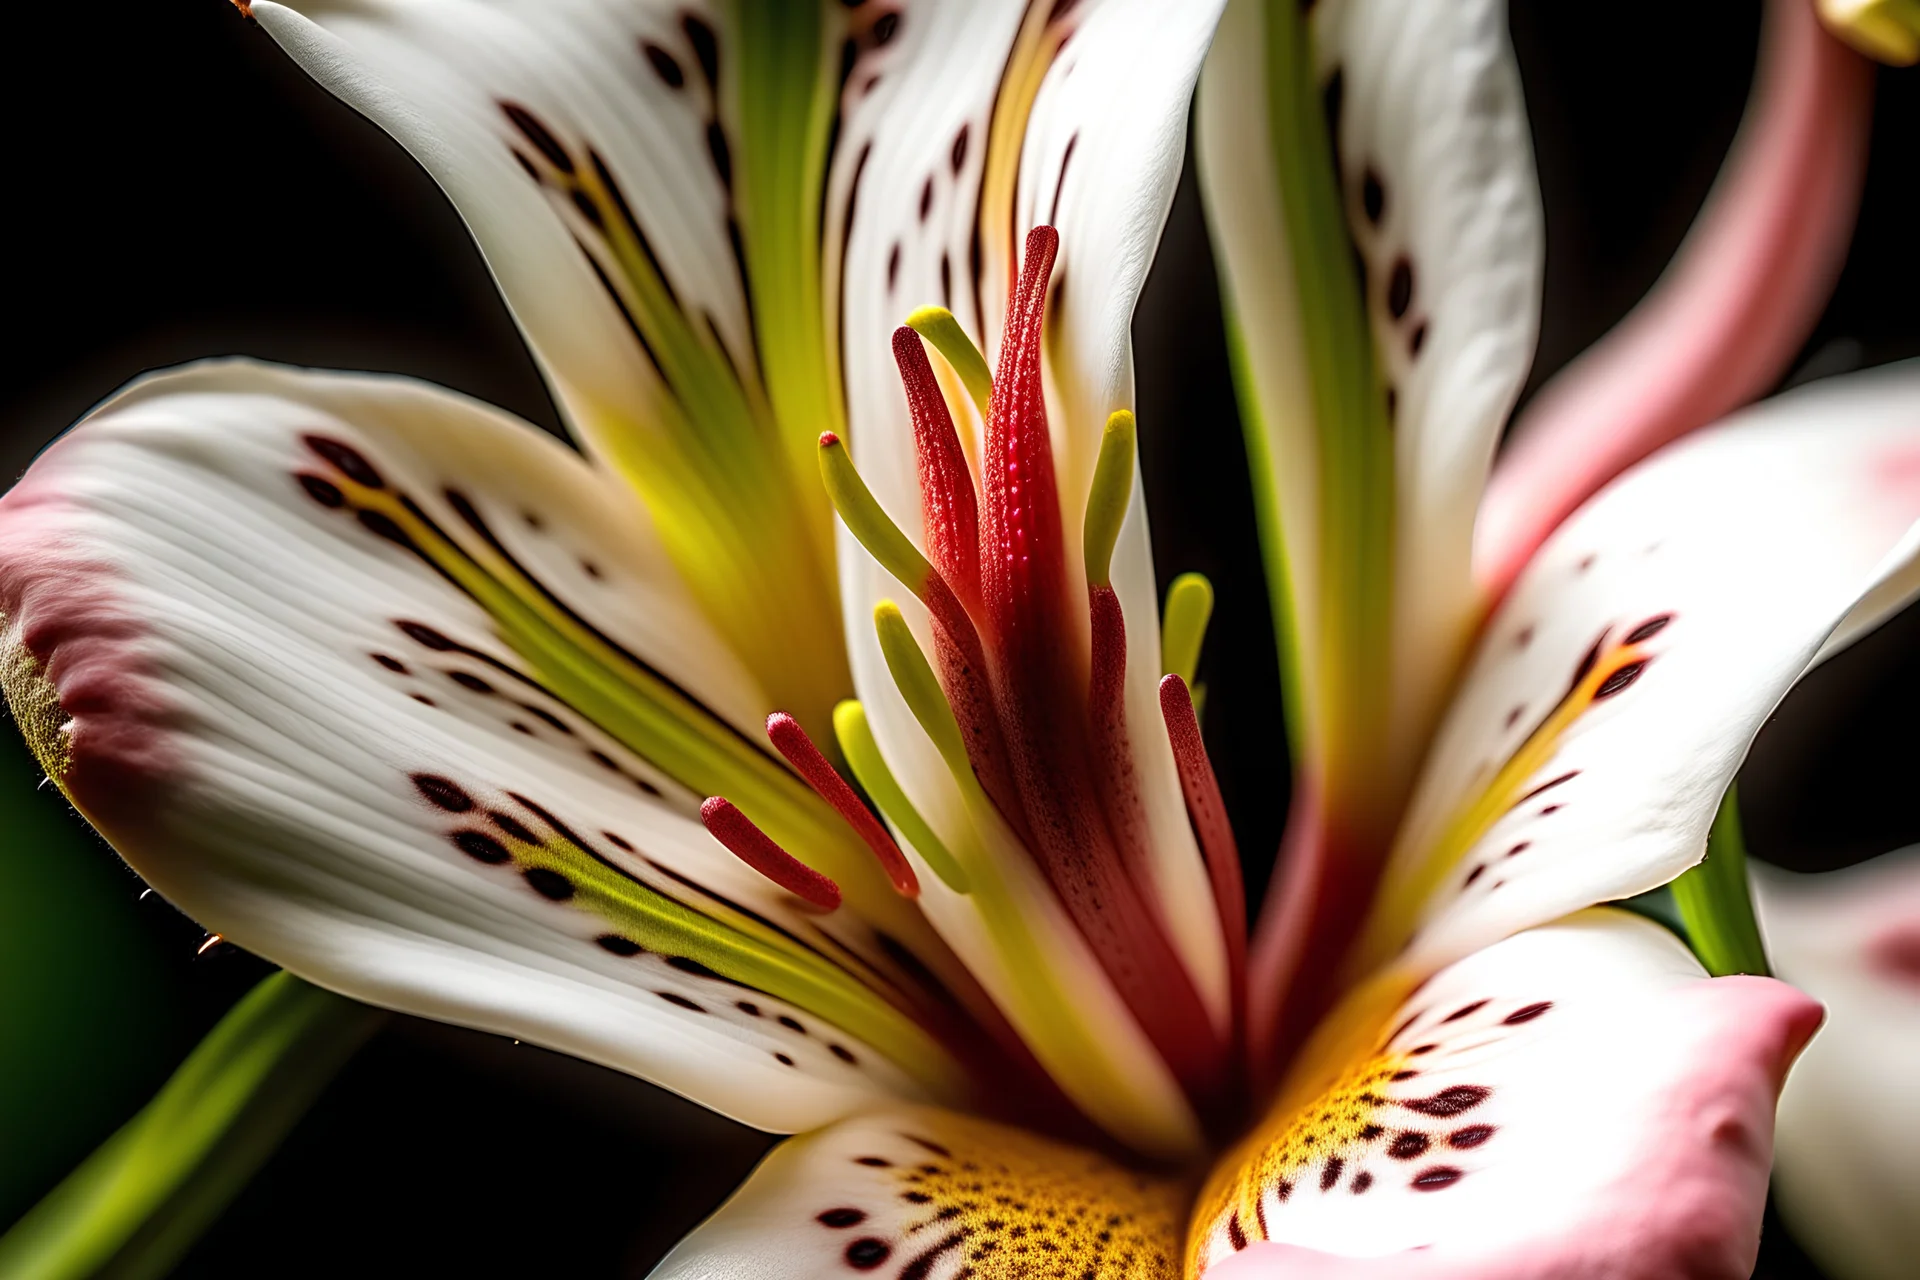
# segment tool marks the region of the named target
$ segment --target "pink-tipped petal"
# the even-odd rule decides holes
[[[1649,297],[1604,339],[1554,380],[1519,420],[1513,444],[1497,465],[1483,502],[1475,535],[1475,573],[1484,591],[1502,596],[1533,553],[1563,519],[1614,476],[1663,445],[1759,397],[1779,378],[1812,329],[1844,261],[1864,174],[1873,79],[1872,65],[1823,30],[1808,0],[1770,0],[1760,65],[1750,106],[1725,168],[1678,256]]]
[[[1699,1280],[1746,1277],[1754,1264],[1771,1160],[1774,1106],[1788,1069],[1821,1022],[1821,1006],[1782,982],[1756,978],[1705,979],[1677,942],[1658,927],[1617,912],[1592,912],[1492,947],[1419,988],[1395,1014],[1378,1053],[1383,1083],[1349,1075],[1356,1104],[1384,1095],[1368,1114],[1346,1114],[1334,1096],[1303,1108],[1308,1127],[1293,1136],[1298,1165],[1283,1142],[1244,1167],[1270,1171],[1257,1197],[1209,1204],[1219,1215],[1197,1219],[1195,1246],[1208,1280],[1323,1277],[1329,1280],[1548,1280]]]

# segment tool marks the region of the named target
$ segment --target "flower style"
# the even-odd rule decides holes
[[[1801,179],[1816,158],[1844,177],[1863,78],[1795,3],[1777,6],[1791,109],[1758,121],[1722,206],[1733,228],[1813,202],[1803,235],[1759,241],[1782,264],[1738,314],[1769,326],[1771,362],[1678,361],[1625,453],[1593,439],[1590,391],[1521,458],[1474,578],[1480,487],[1532,350],[1541,230],[1519,90],[1500,5],[1234,4],[1201,87],[1200,157],[1235,318],[1303,773],[1280,891],[1250,952],[1235,850],[1189,694],[1206,590],[1183,586],[1161,628],[1133,439],[1129,322],[1182,158],[1187,109],[1221,6],[1200,3],[591,5],[583,0],[314,0],[250,13],[311,74],[410,148],[466,217],[586,458],[484,405],[411,381],[214,362],[143,379],[87,418],[0,503],[0,611],[7,699],[50,776],[155,888],[208,927],[316,983],[372,1003],[522,1037],[637,1074],[790,1140],[661,1266],[660,1276],[1345,1274],[1745,1274],[1766,1183],[1774,1097],[1819,1008],[1771,979],[1712,979],[1657,925],[1592,905],[1662,884],[1698,860],[1714,809],[1760,721],[1803,671],[1901,602],[1919,581],[1920,389],[1909,369],[1798,391],[1613,474],[1771,380],[1852,209]],[[1695,306],[1731,269],[1708,262],[1671,294]]]

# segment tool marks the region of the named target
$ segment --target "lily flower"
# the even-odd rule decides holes
[[[250,13],[305,69],[404,143],[451,195],[484,252],[585,457],[484,405],[413,381],[214,362],[143,379],[89,415],[0,502],[0,671],[10,705],[48,774],[148,881],[206,927],[317,984],[368,1002],[523,1038],[636,1074],[789,1140],[659,1268],[661,1277],[1381,1274],[1743,1274],[1755,1240],[1779,1081],[1820,1018],[1816,1004],[1770,978],[1709,978],[1671,934],[1599,903],[1664,883],[1698,860],[1713,811],[1757,726],[1802,671],[1901,602],[1920,576],[1920,387],[1909,369],[1799,391],[1580,488],[1601,491],[1532,547],[1508,585],[1476,589],[1469,554],[1480,480],[1532,347],[1540,237],[1522,107],[1500,5],[1322,4],[1307,26],[1292,2],[1232,8],[1202,88],[1202,151],[1258,427],[1282,440],[1260,480],[1303,712],[1291,729],[1308,780],[1272,941],[1250,967],[1238,860],[1189,691],[1206,589],[1177,591],[1162,631],[1134,447],[1129,323],[1182,159],[1187,110],[1220,6],[1106,2],[700,6],[316,0]],[[1347,221],[1377,284],[1348,281]]]
[[[1834,1276],[1847,1280],[1892,1280],[1909,1272],[1920,1241],[1912,1210],[1920,1191],[1920,1162],[1911,1139],[1920,1123],[1920,1102],[1911,1083],[1920,1073],[1920,849],[1908,848],[1844,870],[1808,876],[1755,866],[1756,907],[1779,973],[1826,1004],[1829,1022],[1791,1072],[1780,1102],[1775,1188],[1780,1211],[1800,1243]]]

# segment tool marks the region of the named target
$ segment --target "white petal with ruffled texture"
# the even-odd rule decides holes
[[[1301,1274],[1496,1276],[1744,1276],[1751,1267],[1765,1198],[1774,1102],[1788,1065],[1818,1024],[1819,1006],[1780,982],[1750,978],[1706,979],[1683,945],[1658,925],[1616,910],[1593,910],[1498,943],[1440,973],[1389,1014],[1353,1060],[1328,1065],[1328,1085],[1288,1088],[1296,1099],[1224,1165],[1195,1218],[1194,1261],[1220,1280]]]
[[[1507,934],[1589,904],[1656,888],[1699,860],[1716,805],[1766,716],[1817,656],[1866,628],[1920,586],[1920,365],[1909,364],[1807,386],[1679,443],[1623,476],[1562,526],[1527,569],[1490,623],[1432,752],[1384,882],[1363,962],[1379,964],[1412,938],[1407,965],[1424,972]]]
[[[1909,849],[1843,871],[1799,876],[1755,865],[1756,904],[1775,971],[1827,1005],[1829,1022],[1790,1074],[1780,1107],[1775,1186],[1781,1212],[1796,1237],[1833,1275],[1848,1280],[1895,1280],[1909,1275],[1920,1252],[1920,1224],[1912,1210],[1920,1201],[1920,1091],[1914,1087],[1920,1076],[1920,849]]]
[[[498,411],[406,379],[312,374],[235,362],[199,366],[140,382],[57,443],[0,505],[0,608],[6,613],[7,692],[44,761],[81,809],[158,890],[207,927],[315,982],[374,1003],[520,1037],[642,1075],[754,1124],[779,1129],[813,1126],[883,1096],[922,1097],[925,1084],[809,1009],[722,980],[744,935],[814,992],[855,987],[815,951],[876,949],[855,913],[819,918],[732,859],[702,830],[673,760],[646,760],[554,691],[546,670],[510,647],[502,613],[448,579],[516,581],[533,607],[600,636],[742,726],[754,724],[759,695],[661,569],[631,494],[561,445]],[[862,902],[867,920],[891,922],[885,885]],[[740,733],[708,718],[702,731],[752,751]],[[897,907],[906,942],[927,941]]]

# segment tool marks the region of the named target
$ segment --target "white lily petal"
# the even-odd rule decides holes
[[[1750,978],[1706,979],[1683,945],[1658,925],[1620,911],[1595,910],[1504,940],[1438,974],[1398,1006],[1377,1008],[1356,1054],[1292,1084],[1272,1120],[1224,1163],[1194,1218],[1191,1273],[1239,1280],[1282,1275],[1381,1277],[1745,1276],[1751,1268],[1764,1204],[1774,1103],[1788,1064],[1819,1023],[1819,1006],[1781,982]]]
[[[755,84],[740,31],[705,6],[666,2],[613,7],[584,0],[439,0],[425,4],[316,0],[288,7],[261,0],[252,15],[321,84],[394,136],[439,182],[471,228],[573,431],[643,492],[679,566],[732,644],[818,732],[845,676],[833,631],[828,511],[811,467],[810,440],[838,411],[819,301],[772,260],[755,264],[766,278],[748,281],[749,258],[763,231],[744,185],[763,156],[747,156],[742,94]],[[837,41],[844,16],[823,8],[821,40]],[[831,52],[795,48],[792,56],[830,66]],[[819,346],[804,360],[788,349],[796,335]],[[755,329],[777,305],[783,326]],[[798,367],[806,393],[790,403]]]
[[[1182,5],[1173,10],[1128,0],[1048,8],[1006,3],[924,7],[909,14],[880,66],[878,83],[848,105],[837,171],[829,184],[829,244],[844,244],[841,330],[852,451],[877,500],[911,537],[921,531],[919,479],[908,412],[888,339],[923,304],[946,304],[993,358],[1021,241],[1031,225],[1056,224],[1062,245],[1048,329],[1049,416],[1067,541],[1068,581],[1080,581],[1079,525],[1107,413],[1131,402],[1130,317],[1177,180],[1187,101],[1218,5]],[[1229,996],[1225,956],[1209,885],[1189,827],[1157,700],[1158,610],[1139,484],[1113,561],[1114,581],[1128,624],[1127,715],[1163,904],[1182,955],[1223,1023]],[[842,598],[856,684],[877,737],[905,791],[950,847],[987,847],[1011,862],[1025,856],[998,831],[977,832],[948,771],[899,696],[875,640],[871,610],[880,599],[897,599],[926,645],[926,614],[843,528],[840,540]],[[1009,868],[1019,896],[1032,894],[1033,922],[1066,935],[1043,941],[1066,984],[1078,988],[1120,1079],[1147,1100],[1140,1113],[1186,1115],[1172,1083],[1038,877],[1027,868]],[[928,914],[1031,1040],[1041,1029],[1005,984],[1019,980],[991,950],[975,905],[923,877]],[[979,441],[981,425],[955,384],[950,399],[963,440]],[[1149,1146],[1168,1149],[1169,1130],[1155,1121]],[[1078,1097],[1108,1124],[1120,1113]]]
[[[1474,516],[1496,443],[1532,359],[1538,321],[1543,258],[1543,222],[1518,70],[1508,37],[1505,0],[1426,5],[1415,0],[1330,0],[1312,10],[1314,54],[1335,149],[1340,199],[1359,262],[1379,375],[1384,382],[1395,439],[1391,719],[1398,758],[1377,764],[1384,773],[1411,772],[1478,616],[1469,563]],[[1314,648],[1325,594],[1351,588],[1320,573],[1325,505],[1356,499],[1319,493],[1320,448],[1302,331],[1323,319],[1302,312],[1277,186],[1281,180],[1264,110],[1270,90],[1264,0],[1243,0],[1231,8],[1202,85],[1198,152],[1228,300],[1236,319],[1240,372],[1262,437],[1261,468],[1283,536],[1302,688],[1310,694],[1321,657]]]
[[[1920,1075],[1920,849],[1910,848],[1843,871],[1799,876],[1755,864],[1757,908],[1777,972],[1827,1005],[1830,1021],[1790,1074],[1781,1102],[1775,1180],[1778,1203],[1795,1236],[1829,1273],[1844,1280],[1891,1280],[1908,1275],[1920,1250],[1920,1228],[1912,1209],[1920,1200],[1920,1156],[1913,1139],[1920,1130],[1920,1095],[1912,1085]]]
[[[929,1108],[873,1114],[786,1142],[774,1151],[730,1200],[659,1265],[653,1280],[808,1280],[869,1272],[918,1280],[1028,1280],[1039,1277],[1097,1276],[1114,1280],[1170,1280],[1177,1272],[1185,1196],[1180,1182],[1130,1171],[1099,1155],[1022,1132]]]
[[[726,854],[701,828],[681,758],[643,758],[613,721],[559,690],[600,689],[606,706],[641,706],[617,672],[650,668],[678,688],[684,729],[751,756],[758,693],[666,574],[630,493],[557,442],[498,411],[408,379],[316,374],[228,361],[149,378],[113,400],[53,447],[0,504],[0,591],[8,700],[44,764],[84,813],[161,893],[208,928],[314,982],[370,1002],[531,1040],[644,1076],[760,1127],[811,1127],[882,1097],[925,1097],[933,1058],[913,1062],[925,1036],[852,977],[896,898],[846,875],[849,909],[821,918]],[[545,626],[586,639],[537,662],[508,641]],[[696,709],[696,692],[737,727]],[[627,653],[594,668],[588,653]]]
[[[1801,388],[1681,442],[1621,477],[1563,525],[1531,563],[1491,622],[1435,745],[1398,842],[1355,972],[1409,949],[1402,962],[1423,973],[1512,932],[1584,906],[1657,888],[1700,859],[1715,808],[1764,718],[1814,661],[1909,597],[1920,584],[1920,364],[1907,364]]]

